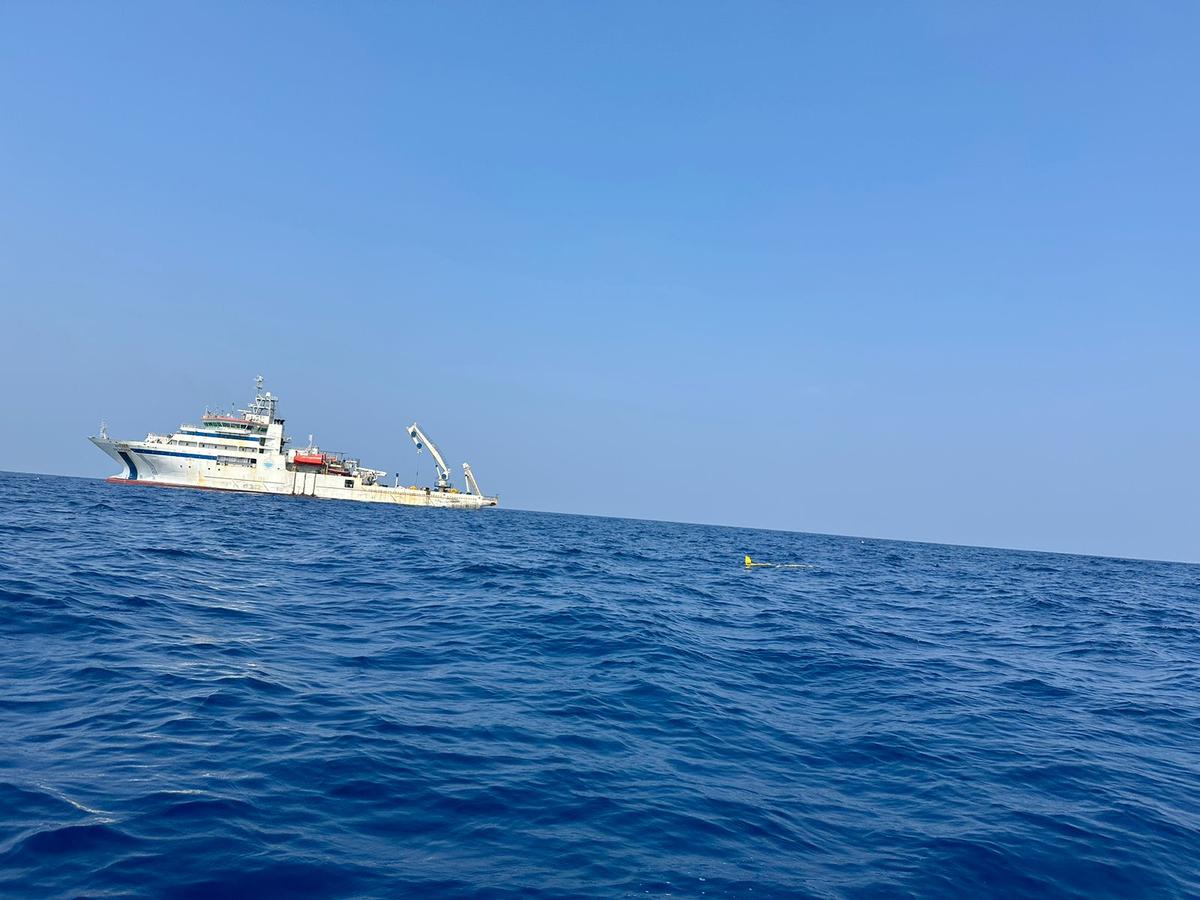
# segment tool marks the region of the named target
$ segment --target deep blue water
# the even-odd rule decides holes
[[[1197,896],[1200,886],[1200,566],[1091,558],[498,510],[469,513],[117,486],[89,480],[0,474],[0,896],[719,896]],[[742,553],[814,568],[744,570]]]

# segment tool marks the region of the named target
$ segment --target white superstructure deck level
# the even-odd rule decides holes
[[[206,411],[198,424],[183,424],[172,435],[150,433],[143,441],[110,439],[103,424],[98,435],[88,439],[124,467],[121,474],[106,479],[111,483],[277,494],[332,499],[450,508],[473,509],[498,505],[498,497],[482,495],[469,464],[463,463],[465,490],[455,488],[442,455],[415,422],[407,430],[419,453],[428,448],[437,468],[436,484],[425,487],[382,484],[387,472],[369,468],[343,454],[323,451],[310,440],[307,448],[289,449],[283,419],[276,417],[278,398],[264,389],[262,376],[257,377],[254,403],[235,413],[214,413]]]

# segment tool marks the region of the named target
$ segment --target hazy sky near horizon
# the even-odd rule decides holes
[[[4,381],[0,469],[101,476],[113,465],[84,439],[104,417],[115,437],[169,430],[211,405],[247,400],[258,372],[280,396],[290,431],[410,478],[416,459],[402,427],[416,418],[454,461],[470,460],[483,487],[515,507],[950,542],[1200,561],[1200,119],[1200,7],[1190,3],[522,4],[12,3],[0,10],[0,374]]]

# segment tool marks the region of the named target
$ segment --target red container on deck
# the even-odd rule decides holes
[[[325,461],[323,454],[311,455],[301,454],[297,453],[294,458],[293,462],[297,464],[318,465],[323,465]]]

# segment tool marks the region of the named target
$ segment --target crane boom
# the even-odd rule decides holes
[[[482,496],[482,491],[480,490],[469,464],[465,462],[462,464],[465,480],[469,491],[467,492]]]
[[[416,446],[418,453],[423,449],[427,448],[433,457],[438,473],[437,484],[438,490],[447,490],[451,486],[449,471],[441,454],[437,448],[420,429],[415,421],[407,430],[410,437]]]

